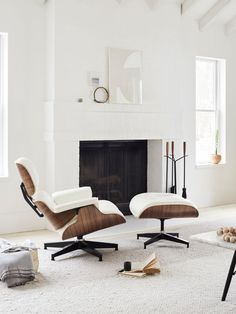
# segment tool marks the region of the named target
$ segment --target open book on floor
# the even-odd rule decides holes
[[[132,262],[130,271],[120,271],[121,274],[131,276],[139,277],[143,277],[147,275],[152,275],[158,273],[160,273],[160,264],[154,252],[149,257],[142,262]]]

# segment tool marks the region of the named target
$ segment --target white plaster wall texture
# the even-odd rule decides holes
[[[56,69],[55,84],[55,136],[66,141],[73,140],[75,145],[77,139],[116,139],[125,138],[174,139],[178,141],[179,153],[182,141],[186,140],[188,145],[187,176],[187,189],[189,197],[200,207],[231,203],[236,201],[234,189],[234,175],[236,166],[234,159],[236,147],[233,134],[235,111],[234,101],[235,97],[235,92],[233,88],[235,62],[233,54],[235,47],[232,37],[226,37],[221,26],[213,26],[204,32],[199,32],[196,22],[186,16],[181,17],[179,7],[170,2],[160,5],[156,10],[150,11],[142,1],[134,6],[134,1],[126,1],[122,6],[118,6],[116,1],[69,1],[61,0],[56,2],[55,37],[55,65]],[[227,163],[216,167],[196,168],[195,163],[195,58],[199,55],[211,57],[225,58],[227,63]],[[143,77],[144,93],[143,106],[127,106],[115,104],[94,105],[91,100],[91,88],[88,84],[87,75],[89,71],[101,72],[102,83],[107,87],[108,79],[107,47],[114,47],[143,50]],[[58,172],[64,166],[69,155],[61,150],[60,157],[56,156],[55,163]],[[71,174],[78,166],[78,161],[74,160],[69,167]],[[179,191],[182,183],[181,166],[179,172]],[[75,103],[80,96],[84,98],[84,104]],[[75,182],[79,178],[71,178],[71,182]]]
[[[4,233],[44,228],[45,223],[36,216],[28,207],[21,196],[19,187],[20,179],[14,164],[14,160],[20,156],[27,156],[34,159],[41,173],[44,167],[43,116],[42,106],[44,97],[44,8],[34,1],[20,0],[16,1],[12,0],[4,0],[0,2],[0,32],[8,32],[9,40],[9,178],[0,178],[0,234]]]

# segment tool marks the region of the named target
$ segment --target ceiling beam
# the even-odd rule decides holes
[[[231,0],[218,0],[205,14],[198,22],[199,24],[199,28],[201,31],[205,29],[210,23],[218,14],[226,5],[228,5]]]
[[[225,25],[225,34],[228,35],[229,35],[236,31],[236,16],[235,16],[226,24]]]
[[[36,0],[39,5],[43,5],[47,3],[46,2],[49,0]]]
[[[197,0],[184,0],[181,4],[181,15],[182,15],[188,11],[195,3],[196,5]]]
[[[149,9],[154,9],[157,4],[159,0],[145,0],[146,3]]]

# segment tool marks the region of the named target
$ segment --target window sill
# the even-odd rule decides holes
[[[7,174],[2,174],[4,175],[0,175],[0,181],[1,181],[4,180],[2,181],[9,179],[9,175]]]
[[[201,164],[196,164],[195,167],[196,169],[200,169],[213,168],[217,168],[221,167],[220,168],[226,165],[226,162],[222,162],[218,164],[209,163]]]

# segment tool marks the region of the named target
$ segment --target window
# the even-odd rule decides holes
[[[202,57],[197,57],[196,60],[196,164],[208,164],[211,160],[211,155],[217,153],[222,155],[222,162],[225,163],[225,84],[225,60]]]
[[[8,38],[6,33],[0,33],[0,177],[6,176],[8,175],[7,156],[8,155],[7,148],[7,105],[8,81],[7,73],[8,71]]]

